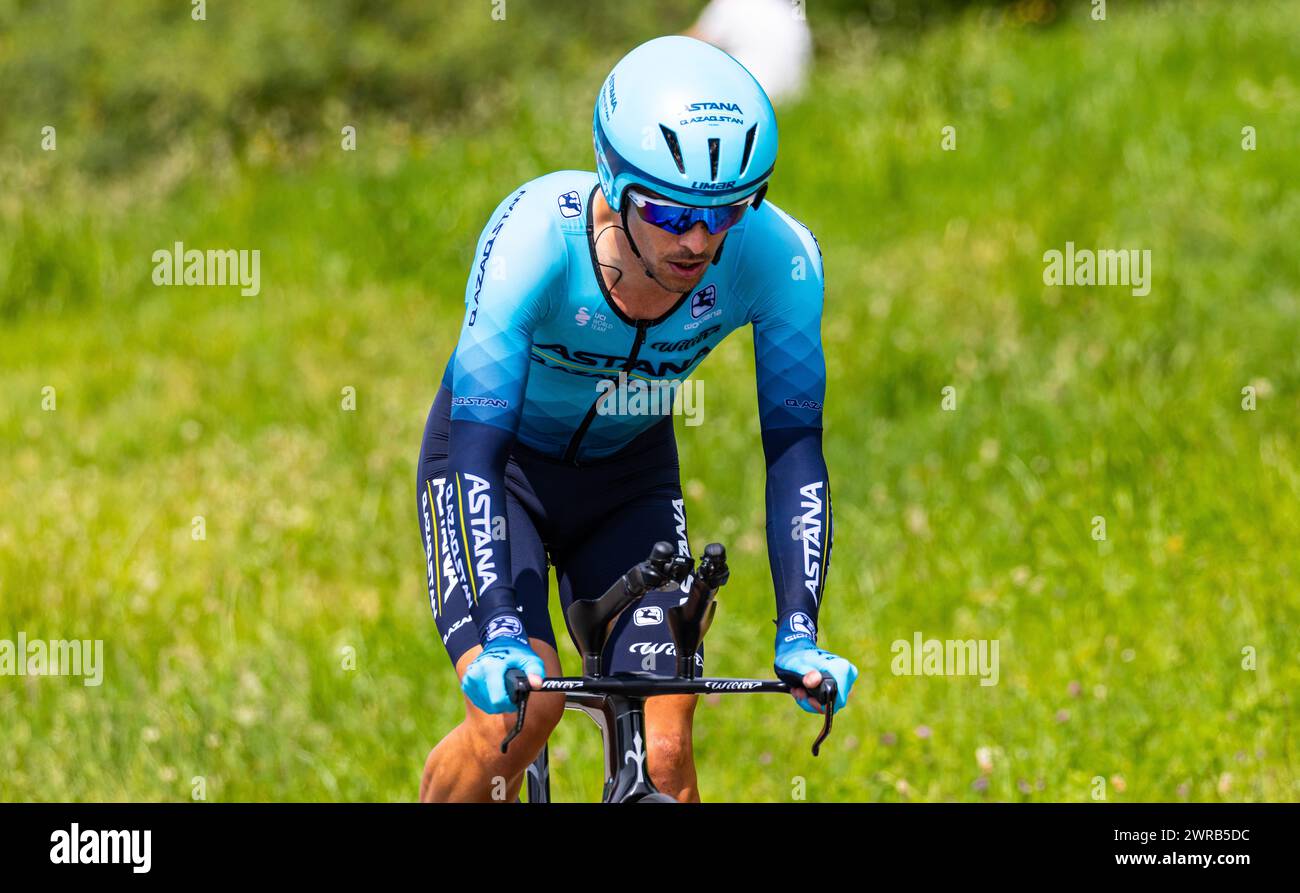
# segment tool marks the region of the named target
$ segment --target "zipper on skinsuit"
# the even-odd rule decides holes
[[[604,396],[600,395],[595,400],[580,425],[575,431],[566,449],[563,460],[567,464],[578,465],[577,458],[578,450],[582,440],[597,414],[599,402]],[[622,370],[631,374],[635,362],[639,354],[639,350],[645,339],[646,331],[653,320],[637,320],[635,338],[627,360]]]

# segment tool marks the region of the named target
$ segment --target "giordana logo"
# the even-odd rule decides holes
[[[151,869],[151,831],[109,830],[98,831],[89,829],[81,830],[78,823],[72,823],[69,830],[58,830],[51,834],[50,862],[56,864],[128,864],[133,866],[132,871],[137,874],[148,873]]]
[[[578,312],[573,316],[578,326],[586,326],[591,317],[587,307],[583,306],[578,308]]]
[[[578,217],[582,210],[580,194],[576,191],[570,191],[558,197],[557,202],[561,213],[564,217],[569,218]]]
[[[489,622],[484,641],[490,641],[503,636],[508,636],[514,638],[523,638],[522,624],[516,616],[510,615],[504,615],[495,618]]]
[[[716,308],[704,314],[700,319],[685,323],[683,329],[689,331],[697,328],[709,320],[720,316],[722,312],[721,308]]]
[[[697,319],[705,313],[713,309],[716,305],[716,285],[710,285],[695,294],[692,298],[691,303],[691,317]]]
[[[805,612],[796,612],[789,618],[789,627],[793,632],[805,634],[809,637],[815,640],[816,636],[815,625],[811,618]]]
[[[662,608],[658,606],[638,607],[634,613],[633,620],[635,625],[640,626],[647,626],[660,624],[663,620]]]

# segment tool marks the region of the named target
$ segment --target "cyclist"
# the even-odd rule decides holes
[[[504,755],[498,745],[513,720],[503,674],[512,666],[538,677],[561,674],[548,608],[547,570],[554,565],[561,602],[598,596],[663,539],[689,554],[672,416],[610,412],[609,390],[682,382],[729,332],[748,322],[753,326],[762,443],[767,465],[767,542],[776,598],[775,668],[805,711],[821,710],[808,693],[827,673],[836,679],[842,709],[858,672],[849,661],[817,647],[817,620],[832,543],[831,503],[820,435],[826,372],[819,333],[823,293],[821,252],[810,231],[764,198],[777,154],[777,126],[770,102],[750,73],[726,53],[691,37],[672,36],[639,45],[614,67],[597,95],[592,126],[598,173],[561,170],[526,183],[501,201],[481,234],[468,282],[464,322],[425,427],[418,472],[418,506],[433,613],[467,699],[467,717],[429,753],[420,789],[423,800],[515,800],[525,771],[563,714],[562,694],[534,695],[522,734]],[[699,799],[690,739],[695,695],[653,697],[646,703],[647,765],[656,787],[680,800]],[[674,656],[663,614],[683,593],[653,592],[610,635],[608,671],[673,672]]]

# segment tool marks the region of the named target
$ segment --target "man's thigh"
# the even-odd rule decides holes
[[[648,557],[654,544],[660,540],[670,542],[680,554],[689,554],[684,505],[679,489],[663,488],[631,498],[589,529],[590,533],[580,542],[555,557],[561,604],[565,611],[573,599],[597,598],[631,568]],[[647,592],[636,607],[622,613],[609,639],[605,654],[605,672],[648,672],[660,675],[674,675],[676,657],[666,620],[667,609],[679,603],[684,594],[683,589]],[[703,647],[695,654],[696,669],[703,670]]]

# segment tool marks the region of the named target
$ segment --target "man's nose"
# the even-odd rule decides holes
[[[679,244],[696,255],[702,255],[707,247],[710,234],[706,225],[703,221],[699,221],[682,235],[679,240]]]

